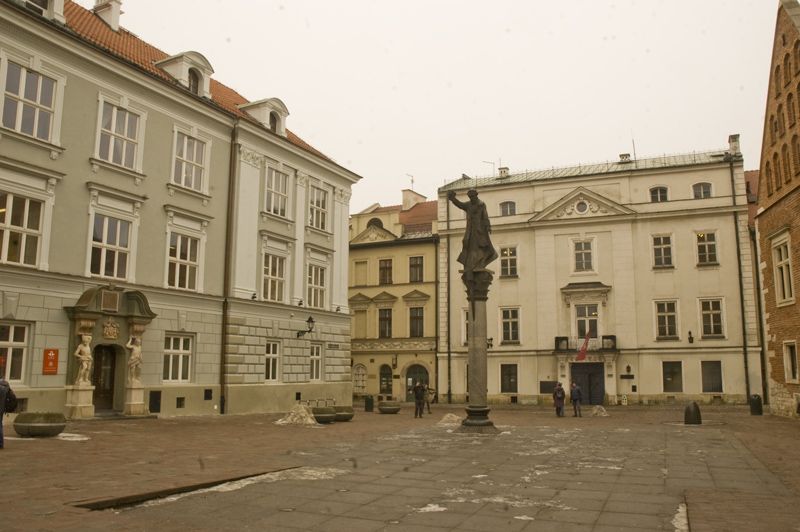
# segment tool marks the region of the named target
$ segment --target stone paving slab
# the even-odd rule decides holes
[[[463,414],[461,407],[441,405],[431,416],[415,421],[408,411],[396,417],[359,412],[353,421],[321,427],[275,426],[276,415],[73,422],[66,431],[89,438],[83,441],[9,439],[0,456],[0,473],[11,488],[2,509],[3,530],[370,530],[410,531],[461,530],[594,530],[797,530],[800,522],[798,488],[800,426],[793,420],[748,415],[745,409],[728,407],[704,410],[704,417],[719,424],[690,428],[674,423],[683,416],[679,408],[609,408],[610,418],[554,418],[549,409],[530,407],[496,409],[490,414],[502,433],[491,436],[457,433],[436,423],[447,413]],[[74,507],[75,502],[142,493],[287,468],[294,469],[211,490],[165,502],[118,510],[92,511]],[[767,442],[782,450],[783,460],[766,451]]]

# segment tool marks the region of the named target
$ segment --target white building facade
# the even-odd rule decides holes
[[[466,399],[467,365],[467,302],[456,259],[461,248],[464,225],[463,211],[447,204],[446,193],[454,189],[462,200],[468,188],[477,188],[491,220],[493,243],[500,257],[488,267],[495,273],[488,300],[488,399],[490,403],[536,403],[550,400],[556,381],[568,387],[572,380],[582,386],[585,401],[594,404],[681,402],[745,402],[748,394],[760,393],[761,375],[743,167],[737,137],[733,135],[727,150],[635,160],[623,153],[619,162],[514,174],[503,167],[497,177],[455,180],[439,190],[440,274],[440,341],[438,359],[440,378],[450,386],[439,394],[456,402]],[[585,342],[585,355],[578,353]]]

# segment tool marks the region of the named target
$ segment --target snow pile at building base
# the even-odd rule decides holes
[[[462,418],[452,413],[448,413],[436,424],[440,426],[444,426],[461,425],[462,421]]]
[[[293,406],[289,413],[284,417],[274,422],[276,425],[316,425],[317,423],[312,413],[311,408],[305,405],[296,404],[298,405]]]
[[[595,405],[592,411],[592,416],[604,417],[608,417],[609,415],[605,409],[605,408],[599,405]]]

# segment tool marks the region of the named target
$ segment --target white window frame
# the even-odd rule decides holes
[[[312,343],[309,347],[309,380],[315,382],[320,382],[324,381],[324,358],[323,345],[320,343]]]
[[[194,126],[186,127],[176,124],[173,128],[173,136],[172,159],[170,174],[170,184],[178,189],[198,193],[205,195],[209,195],[210,168],[212,148],[212,137]],[[203,152],[203,161],[199,164],[184,157],[180,159],[184,165],[190,165],[201,170],[200,187],[198,188],[185,186],[182,176],[179,183],[176,171],[176,163],[179,159],[178,154],[178,141],[180,135],[184,135],[187,139],[191,139],[204,145]]]
[[[591,321],[594,319],[596,326],[596,336],[591,338],[601,338],[601,312],[602,306],[600,302],[590,301],[582,301],[579,303],[572,303],[572,318],[573,336],[577,338],[577,341],[582,343],[585,337],[585,333],[581,336],[578,324],[578,320],[581,319],[586,320],[590,331],[591,329]],[[595,318],[588,316],[578,317],[578,307],[589,307],[591,306],[596,307],[597,314]]]
[[[517,248],[516,244],[511,246],[500,246],[500,277],[518,277],[518,259]],[[503,254],[507,252],[509,254]]]
[[[89,208],[89,220],[86,240],[87,241],[84,276],[107,279],[122,280],[129,282],[135,282],[138,245],[138,237],[140,221],[139,213],[143,198],[128,193],[115,190],[89,182],[91,196]],[[98,214],[126,221],[131,223],[128,248],[129,258],[126,278],[108,277],[91,273],[91,259],[93,243],[93,231],[95,218]],[[166,264],[165,266],[165,280],[166,278]],[[167,241],[164,246],[169,246]]]
[[[46,178],[3,169],[0,173],[0,190],[13,195],[44,202],[41,214],[39,238],[36,266],[6,262],[7,237],[3,239],[3,246],[0,250],[0,264],[12,264],[47,271],[49,267],[49,256],[53,209],[55,201],[55,186],[58,181],[54,178]],[[5,230],[8,225],[8,214],[6,213],[6,222],[0,226]]]
[[[669,197],[670,195],[669,191],[669,187],[662,185],[652,185],[648,190],[648,201],[651,203],[661,203],[669,201]],[[663,189],[665,192],[665,198],[660,200],[660,198],[656,201],[653,200],[653,191],[657,189]]]
[[[115,96],[101,92],[98,98],[98,110],[96,126],[96,133],[94,153],[93,159],[103,164],[116,168],[142,174],[142,165],[144,152],[147,117],[147,112],[143,107],[133,102],[126,95]],[[138,115],[139,119],[135,142],[137,147],[132,167],[128,167],[123,164],[113,163],[113,156],[108,159],[100,157],[101,135],[102,137],[103,108],[106,103],[110,104],[116,109],[122,109],[132,113]],[[115,111],[111,122],[114,123],[117,114]],[[109,146],[109,155],[113,154],[113,147]]]
[[[678,300],[672,299],[665,299],[663,300],[656,300],[653,302],[654,316],[654,338],[657,340],[677,340],[680,336],[680,321]],[[660,335],[660,329],[659,318],[662,316],[673,316],[674,322],[674,334]],[[672,313],[668,312],[661,314],[659,311],[659,304],[670,304],[674,305],[674,310]]]
[[[666,269],[675,268],[674,243],[673,235],[669,232],[664,234],[655,234],[651,235],[652,256],[652,265],[654,269]],[[658,264],[657,255],[658,248],[662,250],[667,249],[669,252],[669,264]],[[656,239],[663,239],[665,238],[669,239],[669,243],[666,245],[656,243]]]
[[[723,339],[727,337],[727,332],[725,304],[725,299],[722,297],[705,297],[697,299],[698,316],[699,320],[698,322],[701,333],[701,339]],[[704,302],[712,302],[717,300],[719,303],[719,315],[721,331],[721,334],[712,333],[708,334],[705,330],[705,326],[703,318],[704,314],[703,305]]]
[[[276,340],[268,340],[265,345],[265,361],[264,382],[268,384],[280,383],[281,361],[281,348],[280,343]]]
[[[800,383],[800,360],[798,360],[797,343],[796,341],[784,341],[782,345],[784,366],[785,381],[788,383],[793,383],[797,384]],[[793,348],[794,354],[794,364],[795,374],[792,376],[790,369],[792,368],[791,359],[791,348]]]
[[[693,199],[707,199],[713,197],[713,188],[711,182],[698,182],[693,184],[691,190]],[[697,187],[701,187],[699,197],[697,194]],[[708,195],[704,195],[707,189]]]
[[[516,215],[516,203],[513,201],[504,201],[499,204],[500,210],[500,216],[511,216]]]
[[[4,204],[0,204],[0,247],[0,264],[7,264],[31,268],[38,267],[41,250],[45,204],[42,200],[4,190],[0,187],[0,192],[6,195]],[[19,261],[9,260],[8,253],[12,233],[19,236]],[[39,204],[38,228],[33,229],[28,227],[30,221],[32,204]],[[18,215],[18,209],[15,205],[15,200],[22,200],[22,226],[12,225],[12,219],[14,215]],[[29,263],[25,261],[28,244],[35,238],[35,254],[33,262]]]
[[[19,383],[24,382],[26,375],[28,371],[27,366],[29,362],[30,346],[32,338],[32,325],[13,321],[0,321],[0,326],[9,327],[9,336],[8,340],[0,340],[0,352],[4,352],[6,357],[6,365],[4,373],[0,374],[1,377],[12,383]],[[11,379],[10,376],[12,356],[15,349],[21,349],[22,353],[19,379]],[[14,332],[17,328],[24,329],[24,339],[21,341],[14,341]]]
[[[166,332],[164,339],[165,345],[168,340],[172,340],[169,347],[163,345],[162,364],[162,383],[167,384],[180,384],[192,382],[193,373],[194,349],[196,343],[194,335],[182,333]],[[164,379],[164,367],[167,356],[169,359],[169,368],[168,377]],[[177,362],[177,377],[172,377],[173,372],[172,370]],[[189,340],[189,346],[188,351],[184,345],[184,340]],[[174,347],[174,339],[180,339],[178,347]]]
[[[318,230],[328,232],[330,208],[330,191],[321,186],[313,185],[309,185],[308,190],[308,225]]]
[[[521,317],[521,308],[517,306],[506,306],[498,308],[499,329],[500,333],[501,345],[507,344],[516,345],[521,343],[521,326],[522,322]],[[506,338],[506,334],[505,323],[512,325],[516,322],[516,339],[513,338],[513,327],[509,327],[509,338]],[[510,316],[506,318],[505,312],[512,312],[516,314],[515,318]]]
[[[272,237],[272,235],[266,232],[262,232],[262,240],[261,253],[259,261],[260,274],[259,277],[259,291],[257,297],[259,300],[283,303],[290,301],[291,294],[292,262],[291,252],[293,244],[282,239]],[[266,263],[266,255],[282,258],[284,262],[283,276],[281,280],[283,287],[283,295],[281,299],[269,299],[265,297],[265,291],[267,280],[265,275]]]
[[[167,264],[167,277],[166,281],[169,288],[194,292],[198,291],[198,281],[200,267],[202,263],[200,248],[200,238],[175,230],[168,231],[167,239],[168,243]],[[188,246],[189,257],[185,258],[180,258],[180,252],[184,245]],[[182,270],[186,271],[185,282],[186,286],[181,286],[180,281],[181,277],[180,273]],[[172,255],[172,241],[174,237],[176,241],[176,256]],[[191,257],[191,251],[193,243],[195,247],[195,260],[193,261]],[[173,279],[173,284],[169,281],[171,272]],[[172,271],[174,265],[174,274]]]
[[[597,266],[599,258],[597,252],[596,237],[587,237],[583,238],[576,238],[570,239],[570,255],[571,273],[575,275],[588,275],[597,273]],[[591,263],[591,268],[589,269],[578,270],[576,261],[577,257],[576,245],[579,243],[588,243]],[[585,253],[585,249],[580,252]]]
[[[788,231],[772,241],[771,246],[773,269],[773,280],[775,295],[776,305],[781,306],[793,304],[795,301],[794,281],[792,268],[791,241]],[[785,250],[785,258],[779,258],[784,254],[779,250]]]
[[[288,273],[288,263],[287,256],[268,250],[263,252],[262,257],[262,276],[261,299],[265,301],[283,303],[286,301],[287,291],[286,274]],[[278,295],[272,292],[278,292]]]
[[[291,174],[281,167],[267,165],[264,181],[264,212],[271,215],[284,219],[291,219],[290,209],[291,203]],[[279,179],[285,181],[285,188],[282,192],[279,187],[277,187],[273,184]],[[283,213],[281,213],[280,203],[283,207]],[[269,186],[272,181],[273,186]]]
[[[204,293],[205,254],[207,241],[207,230],[208,220],[182,209],[168,205],[164,207],[167,213],[166,242],[164,268],[164,288]],[[196,267],[195,289],[173,286],[169,284],[169,269],[172,259],[170,255],[170,245],[172,232],[181,236],[198,239],[198,251]],[[182,261],[175,261],[181,264],[188,264]]]
[[[90,257],[90,274],[95,277],[116,280],[128,280],[130,265],[133,260],[131,248],[132,222],[124,217],[99,212],[95,212],[91,218],[93,230],[99,219],[102,219],[101,228],[101,240],[95,241],[93,236],[90,242],[91,254],[93,258],[95,249],[99,250],[100,255],[98,261],[99,272],[91,271],[93,262]],[[114,273],[109,275],[104,272],[107,258],[110,253],[114,253]],[[117,230],[115,236],[116,244],[105,240],[111,231],[112,221],[116,226]],[[120,272],[119,266],[124,264],[124,273]],[[120,244],[125,235],[126,245]],[[124,261],[120,258],[124,254]]]
[[[66,75],[52,66],[41,57],[37,55],[23,53],[6,49],[0,49],[0,93],[2,97],[0,101],[0,127],[4,131],[10,131],[34,142],[42,142],[56,147],[61,147],[61,126],[63,110],[63,100],[67,79]],[[48,77],[56,81],[53,98],[52,119],[49,140],[43,140],[34,135],[29,135],[18,130],[2,127],[2,116],[5,99],[5,91],[7,75],[7,69],[9,61],[21,66],[26,69]]]
[[[322,309],[327,308],[327,301],[330,289],[329,284],[329,268],[327,264],[320,264],[309,261],[306,265],[306,305],[311,308]],[[321,283],[317,284],[312,283],[316,280],[319,281],[321,278]],[[321,269],[321,275],[318,274]]]
[[[365,394],[367,391],[367,367],[363,364],[359,363],[354,365],[352,370],[353,392],[355,394]]]
[[[699,266],[715,266],[719,265],[719,259],[720,255],[719,242],[717,238],[717,231],[713,230],[703,231],[704,230],[695,231],[695,243],[694,241],[697,264]],[[701,262],[701,255],[700,251],[702,245],[706,248],[706,255],[708,255],[708,248],[713,246],[713,251],[716,261],[709,261]],[[708,241],[700,243],[701,235],[704,239],[708,235],[713,235],[713,242],[709,243]]]

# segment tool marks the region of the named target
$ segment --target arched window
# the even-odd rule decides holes
[[[778,154],[773,154],[773,161],[772,159],[775,181],[775,185],[776,189],[780,189],[782,187],[782,183],[781,168],[778,156]]]
[[[362,364],[356,364],[353,368],[352,374],[353,384],[353,394],[366,394],[366,385],[367,371],[366,367]]]
[[[379,373],[379,393],[381,394],[392,395],[392,368],[388,365],[383,364],[380,368]]]
[[[800,40],[795,42],[793,50],[794,60],[794,72],[800,72]]]
[[[789,150],[788,145],[784,144],[781,151],[782,158],[783,164],[783,176],[787,184],[791,179],[791,170],[790,163]]]
[[[770,141],[773,145],[776,141],[776,136],[777,130],[776,121],[774,116],[770,116],[769,121],[769,125]]]
[[[796,135],[793,136],[791,144],[792,148],[792,160],[795,174],[800,174],[800,138]]]
[[[702,199],[711,197],[711,183],[705,182],[693,184],[693,195],[694,199]]]
[[[500,202],[500,212],[501,216],[508,216],[515,215],[516,211],[515,202],[511,201]]]
[[[668,200],[667,187],[654,187],[650,189],[650,202],[664,202]]]
[[[367,224],[368,227],[374,227],[382,229],[383,228],[383,224],[381,220],[379,218],[375,217],[370,219]]]
[[[779,135],[782,136],[784,135],[786,130],[785,123],[785,117],[782,104],[780,104],[777,109],[778,131]]]
[[[277,132],[279,122],[279,118],[278,114],[274,112],[270,112],[269,121],[269,127],[273,132]]]
[[[773,183],[771,167],[770,163],[766,161],[765,167],[765,171],[767,191],[768,195],[773,195]]]
[[[796,121],[796,113],[793,93],[788,93],[786,101],[786,106],[788,121],[789,126],[793,126]]]
[[[774,73],[774,80],[773,78],[775,93],[779,94],[781,90],[781,69],[780,65],[776,65]]]
[[[790,83],[792,75],[790,59],[790,56],[787,52],[784,57],[783,63],[784,75],[784,85],[788,85]]]
[[[200,75],[195,68],[190,68],[188,72],[188,87],[190,91],[195,94],[200,94]]]

